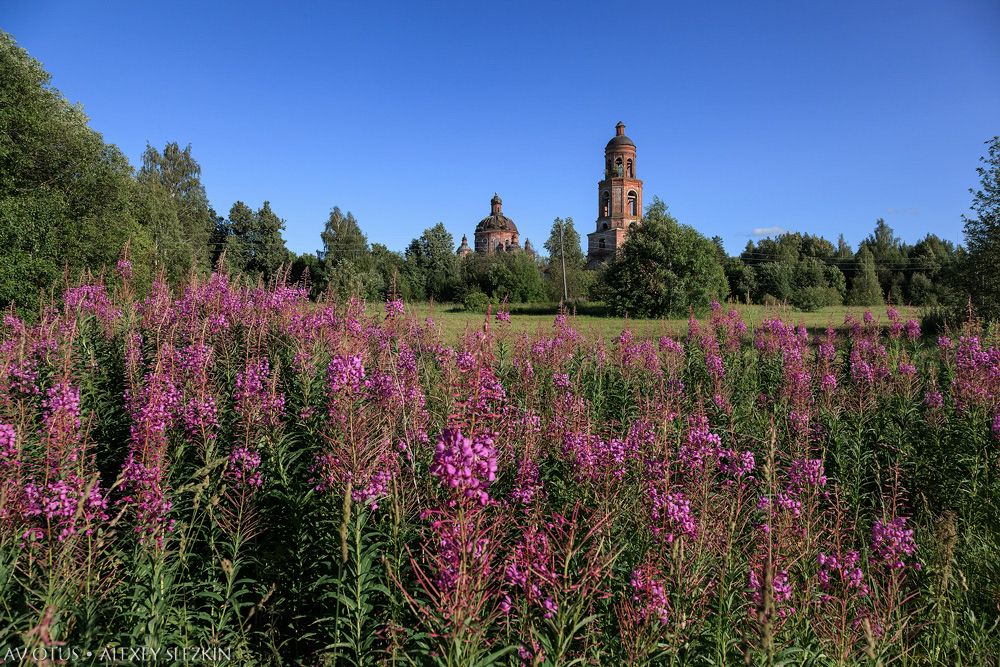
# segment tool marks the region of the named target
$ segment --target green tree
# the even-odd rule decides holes
[[[857,256],[858,268],[848,295],[848,304],[854,306],[878,306],[884,303],[881,289],[876,271],[874,258],[871,251],[863,245]]]
[[[250,240],[257,225],[255,213],[248,205],[241,201],[237,201],[231,206],[226,224],[225,241],[225,260],[227,272],[240,274],[244,273],[249,262],[251,253]]]
[[[349,211],[345,216],[338,207],[333,207],[321,233],[323,248],[317,254],[322,264],[327,288],[340,297],[358,296],[377,300],[383,297],[387,287],[381,274],[375,269],[374,262],[367,239],[353,215]]]
[[[147,144],[138,175],[140,220],[146,228],[154,244],[157,260],[165,266],[169,277],[175,282],[184,279],[192,271],[203,274],[210,270],[212,255],[210,241],[216,228],[216,218],[209,206],[205,189],[200,179],[201,167],[193,157],[190,144],[183,149],[175,142],[169,142],[162,152]]]
[[[231,208],[229,216],[229,233],[226,243],[227,263],[230,270],[247,276],[254,280],[258,278],[269,280],[275,276],[282,265],[288,262],[290,256],[281,233],[284,228],[284,221],[273,212],[267,200],[257,212],[252,211],[245,203],[238,201]]]
[[[846,280],[837,265],[846,244],[841,236],[838,247],[823,237],[795,232],[787,232],[776,237],[761,240],[757,246],[750,242],[741,257],[746,264],[754,268],[756,275],[755,302],[767,302],[773,300],[789,303],[800,309],[812,310],[829,305],[841,304],[846,290]],[[853,253],[847,247],[847,259],[853,261]]]
[[[213,229],[209,239],[209,245],[210,265],[214,269],[219,266],[219,261],[227,246],[227,242],[230,235],[230,229],[229,222],[226,217],[217,214],[214,208],[210,208],[210,214],[213,221]]]
[[[95,270],[114,264],[128,242],[137,282],[149,281],[151,261],[149,238],[134,216],[132,169],[121,152],[88,127],[88,120],[81,108],[70,104],[50,83],[50,77],[41,64],[20,48],[9,34],[0,32],[0,308],[12,303],[26,312],[35,308],[40,290],[48,289],[68,267],[72,278],[85,269]]]
[[[868,249],[872,254],[880,286],[884,297],[890,298],[893,303],[902,303],[905,299],[904,289],[905,279],[903,269],[906,263],[907,246],[895,235],[894,230],[880,217],[876,222],[876,226],[872,234],[862,241],[861,246]]]
[[[463,301],[467,301],[469,294],[480,292],[493,300],[498,302],[505,299],[512,303],[543,302],[547,297],[546,290],[538,264],[524,252],[485,254],[476,253],[465,258],[461,265],[463,292],[461,296]]]
[[[368,242],[357,221],[349,211],[344,215],[336,205],[331,211],[321,234],[323,248],[317,254],[319,258],[329,269],[343,261],[349,261],[360,267],[368,268],[370,262]]]
[[[404,271],[405,261],[402,254],[391,250],[383,244],[377,243],[371,245],[371,254],[373,265],[373,270],[379,277],[378,281],[381,286],[380,299],[384,300],[394,296],[399,296],[408,301],[416,301],[423,297],[416,295],[413,286],[407,279]]]
[[[753,295],[757,290],[757,278],[754,268],[745,264],[740,257],[727,257],[723,264],[724,269],[730,288],[730,293],[735,297],[750,303]]]
[[[585,270],[586,258],[582,250],[580,234],[575,230],[574,222],[570,216],[565,219],[555,218],[548,238],[543,245],[548,253],[548,265],[545,282],[549,298],[553,300],[562,300],[564,295],[563,266],[565,262],[565,282],[566,292],[570,301],[578,300],[586,296],[590,280],[589,275]]]
[[[795,263],[788,261],[769,261],[755,267],[760,300],[763,301],[772,299],[782,303],[791,301],[794,289],[792,283],[795,270]]]
[[[425,230],[420,237],[412,240],[405,252],[405,272],[411,290],[416,298],[443,301],[451,301],[457,298],[460,284],[460,263],[455,251],[454,239],[441,222]]]
[[[637,317],[683,317],[691,307],[700,312],[706,310],[713,299],[724,300],[729,290],[723,269],[718,259],[716,245],[689,226],[679,224],[660,199],[655,198],[648,208],[640,226],[633,227],[620,253],[607,267],[603,277],[607,284],[609,305],[616,314]]]
[[[314,298],[318,296],[326,285],[326,281],[324,277],[322,264],[315,253],[309,252],[292,257],[288,280],[293,284],[305,284],[310,290],[310,296]]]
[[[958,263],[958,253],[954,243],[940,238],[933,234],[928,234],[913,246],[908,256],[908,264],[912,269],[906,290],[909,302],[919,306],[943,306],[950,308],[956,305],[965,308],[967,301],[961,298],[961,281],[956,279],[955,275]]]
[[[987,144],[987,155],[980,158],[982,165],[977,168],[981,187],[969,189],[974,199],[970,208],[976,217],[963,216],[965,241],[967,249],[964,271],[966,285],[979,315],[990,320],[1000,319],[1000,230],[1000,136],[994,136]]]

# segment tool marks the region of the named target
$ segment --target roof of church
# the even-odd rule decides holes
[[[606,150],[613,147],[625,145],[626,146],[635,146],[634,142],[628,137],[624,135],[619,135],[621,136],[616,136],[611,139],[606,146]]]
[[[496,211],[479,222],[476,228],[476,233],[481,233],[493,231],[517,232],[517,228],[512,219],[503,215],[502,210],[502,200],[496,192],[491,200],[491,210]]]
[[[513,220],[501,214],[486,216],[477,226],[475,232],[479,233],[491,231],[503,231],[518,232]]]
[[[617,146],[635,146],[634,142],[624,134],[624,124],[620,120],[616,127],[616,136],[611,139],[606,146],[606,150],[610,149]]]

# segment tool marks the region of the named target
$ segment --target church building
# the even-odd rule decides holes
[[[495,192],[491,202],[491,214],[480,221],[475,230],[474,241],[474,251],[479,254],[490,254],[506,252],[516,252],[521,250],[519,243],[519,233],[513,220],[502,213],[502,200]],[[456,253],[461,257],[471,254],[473,250],[469,245],[467,236],[463,235],[461,244]],[[530,254],[534,254],[530,241],[526,241],[524,250]]]
[[[587,268],[596,268],[613,257],[623,246],[630,227],[641,222],[642,210],[642,181],[636,178],[636,145],[625,133],[625,123],[617,122],[615,136],[606,144],[604,178],[598,184],[598,213],[595,232],[588,233]],[[503,214],[501,197],[495,192],[491,204],[490,215],[481,220],[475,229],[474,245],[470,246],[467,236],[463,235],[457,254],[462,257],[473,254],[491,254],[521,251],[518,230],[513,220]],[[525,241],[524,252],[534,256],[530,241]]]
[[[607,144],[605,150],[605,178],[598,183],[598,214],[595,231],[588,235],[588,267],[593,268],[612,258],[625,242],[630,226],[641,222],[642,202],[642,181],[636,178],[636,145],[624,132],[625,124],[618,122],[615,135]]]

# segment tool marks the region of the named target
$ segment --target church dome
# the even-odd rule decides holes
[[[611,150],[618,147],[625,146],[635,147],[634,142],[624,134],[625,125],[620,120],[616,126],[616,136],[611,139],[606,146],[606,151]]]
[[[475,230],[478,233],[492,231],[505,231],[516,232],[517,230],[513,220],[501,214],[489,216],[480,221]]]
[[[480,221],[475,230],[477,234],[494,231],[511,232],[517,233],[517,229],[513,220],[502,214],[502,201],[499,196],[495,193],[491,201],[491,214]]]

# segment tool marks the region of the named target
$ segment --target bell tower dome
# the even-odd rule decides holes
[[[616,133],[605,147],[604,178],[598,184],[598,212],[596,230],[588,235],[588,265],[593,267],[613,257],[624,243],[629,227],[641,221],[642,205],[642,181],[636,178],[636,145],[625,133],[625,124],[619,121],[615,127]]]

